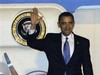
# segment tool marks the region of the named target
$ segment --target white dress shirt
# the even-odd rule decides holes
[[[70,48],[70,58],[73,54],[74,50],[74,34],[72,33],[68,36],[67,36]],[[62,33],[62,53],[63,55],[63,50],[64,44],[66,40],[66,35],[65,37]]]

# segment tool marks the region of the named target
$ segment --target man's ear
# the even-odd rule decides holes
[[[58,21],[57,24],[60,29],[60,25]]]

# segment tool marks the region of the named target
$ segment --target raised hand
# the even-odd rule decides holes
[[[36,26],[42,18],[41,16],[39,19],[38,10],[37,8],[33,8],[33,12],[32,10],[31,14],[30,18],[31,16],[31,20],[32,26],[31,24],[31,29],[35,29],[36,27]]]

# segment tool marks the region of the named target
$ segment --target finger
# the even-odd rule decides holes
[[[38,9],[37,8],[33,8],[33,14],[38,15]]]
[[[38,18],[38,9],[37,8],[33,8],[33,11],[31,13],[31,19],[33,17]]]
[[[38,19],[39,21],[42,20],[43,16]]]
[[[40,21],[41,19],[42,21],[43,16],[39,18],[36,22],[37,25]]]

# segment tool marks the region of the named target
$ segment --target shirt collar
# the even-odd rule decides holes
[[[70,35],[66,36],[62,34],[61,33],[62,37],[62,40],[65,41],[67,36],[68,40],[70,40],[74,39],[74,34],[72,32]]]

